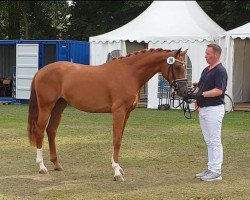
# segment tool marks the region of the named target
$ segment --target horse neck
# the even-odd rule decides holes
[[[132,76],[134,76],[138,82],[141,88],[142,84],[143,85],[151,78],[157,73],[160,72],[160,67],[163,62],[165,62],[166,58],[166,53],[160,52],[162,53],[152,52],[145,52],[140,55],[135,55],[130,57],[132,58],[125,61],[128,63],[126,63],[131,70]]]

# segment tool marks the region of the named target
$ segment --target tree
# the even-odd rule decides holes
[[[7,38],[8,32],[8,18],[7,5],[5,1],[0,1],[0,38],[5,39]]]
[[[7,5],[8,13],[9,25],[8,32],[8,38],[15,39],[19,39],[20,37],[20,6],[20,2],[18,1],[16,2],[12,1],[8,1],[8,7]]]
[[[110,31],[119,27],[127,23],[143,12],[153,1],[73,1],[73,6],[71,6],[71,13],[72,15],[70,19],[70,24],[67,35],[64,37],[69,38],[81,40],[88,40],[89,36],[98,35]]]
[[[152,1],[80,1],[78,0],[72,1],[72,6],[69,6],[66,0],[62,1],[14,1],[6,0],[4,1],[0,1],[0,39],[17,39],[21,38],[26,39],[68,39],[87,40],[91,36],[99,35],[113,30],[124,25],[132,20],[142,13],[152,2]],[[229,30],[237,27],[249,22],[250,2],[237,0],[231,1],[206,1],[198,0],[197,2],[206,13],[219,25],[226,30]]]
[[[64,38],[68,38],[82,40],[87,40],[91,36],[99,35],[113,30],[124,25],[135,18],[145,10],[153,1],[73,1],[73,6],[71,6],[71,11],[70,25],[68,31],[64,36]],[[226,30],[232,29],[249,22],[250,2],[242,1],[238,0],[230,1],[202,1],[198,1],[198,3],[205,12],[219,25]]]
[[[198,3],[205,12],[219,25],[226,30],[229,30],[240,26],[249,22],[250,5],[250,1],[245,1],[236,0],[232,1],[197,1]]]
[[[0,25],[3,32],[1,30],[1,38],[16,39],[21,39],[19,38],[28,39],[61,39],[61,33],[67,31],[67,21],[69,13],[69,7],[67,1],[2,1],[0,4],[0,11],[4,11],[0,13],[1,18]]]

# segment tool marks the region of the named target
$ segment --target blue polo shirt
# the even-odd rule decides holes
[[[203,92],[208,91],[212,89],[217,88],[223,91],[223,92],[220,96],[214,97],[209,97],[201,98],[197,99],[197,103],[199,107],[217,106],[218,105],[224,104],[224,97],[227,86],[227,82],[228,78],[226,70],[222,64],[220,62],[219,64],[210,70],[209,71],[209,66],[204,69],[202,73],[198,84],[199,90],[201,92]]]

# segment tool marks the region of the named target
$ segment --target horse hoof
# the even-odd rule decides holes
[[[63,168],[61,167],[57,167],[53,169],[56,171],[63,171]]]
[[[114,176],[114,181],[124,181],[124,179],[122,175],[118,175],[120,176]]]
[[[43,174],[47,174],[48,173],[47,169],[42,169],[38,171],[40,172],[38,173]]]

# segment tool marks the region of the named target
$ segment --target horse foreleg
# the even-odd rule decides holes
[[[114,180],[117,181],[124,181],[123,175],[125,174],[123,170],[118,163],[114,161],[113,156],[112,154],[112,160],[111,158],[112,166],[112,167],[114,171]]]
[[[112,167],[114,171],[114,180],[119,181],[124,181],[123,174],[124,176],[124,172],[118,163],[119,151],[120,149],[123,132],[127,119],[129,115],[123,110],[118,110],[120,111],[113,112],[113,148],[113,153],[111,161],[112,163]]]
[[[54,165],[54,170],[58,170],[59,171],[63,170],[63,169],[59,161],[58,162],[56,147],[55,142],[56,132],[60,122],[62,113],[65,108],[67,104],[63,99],[59,99],[55,105],[51,113],[51,116],[48,125],[46,129],[48,137],[50,154],[50,160]]]

